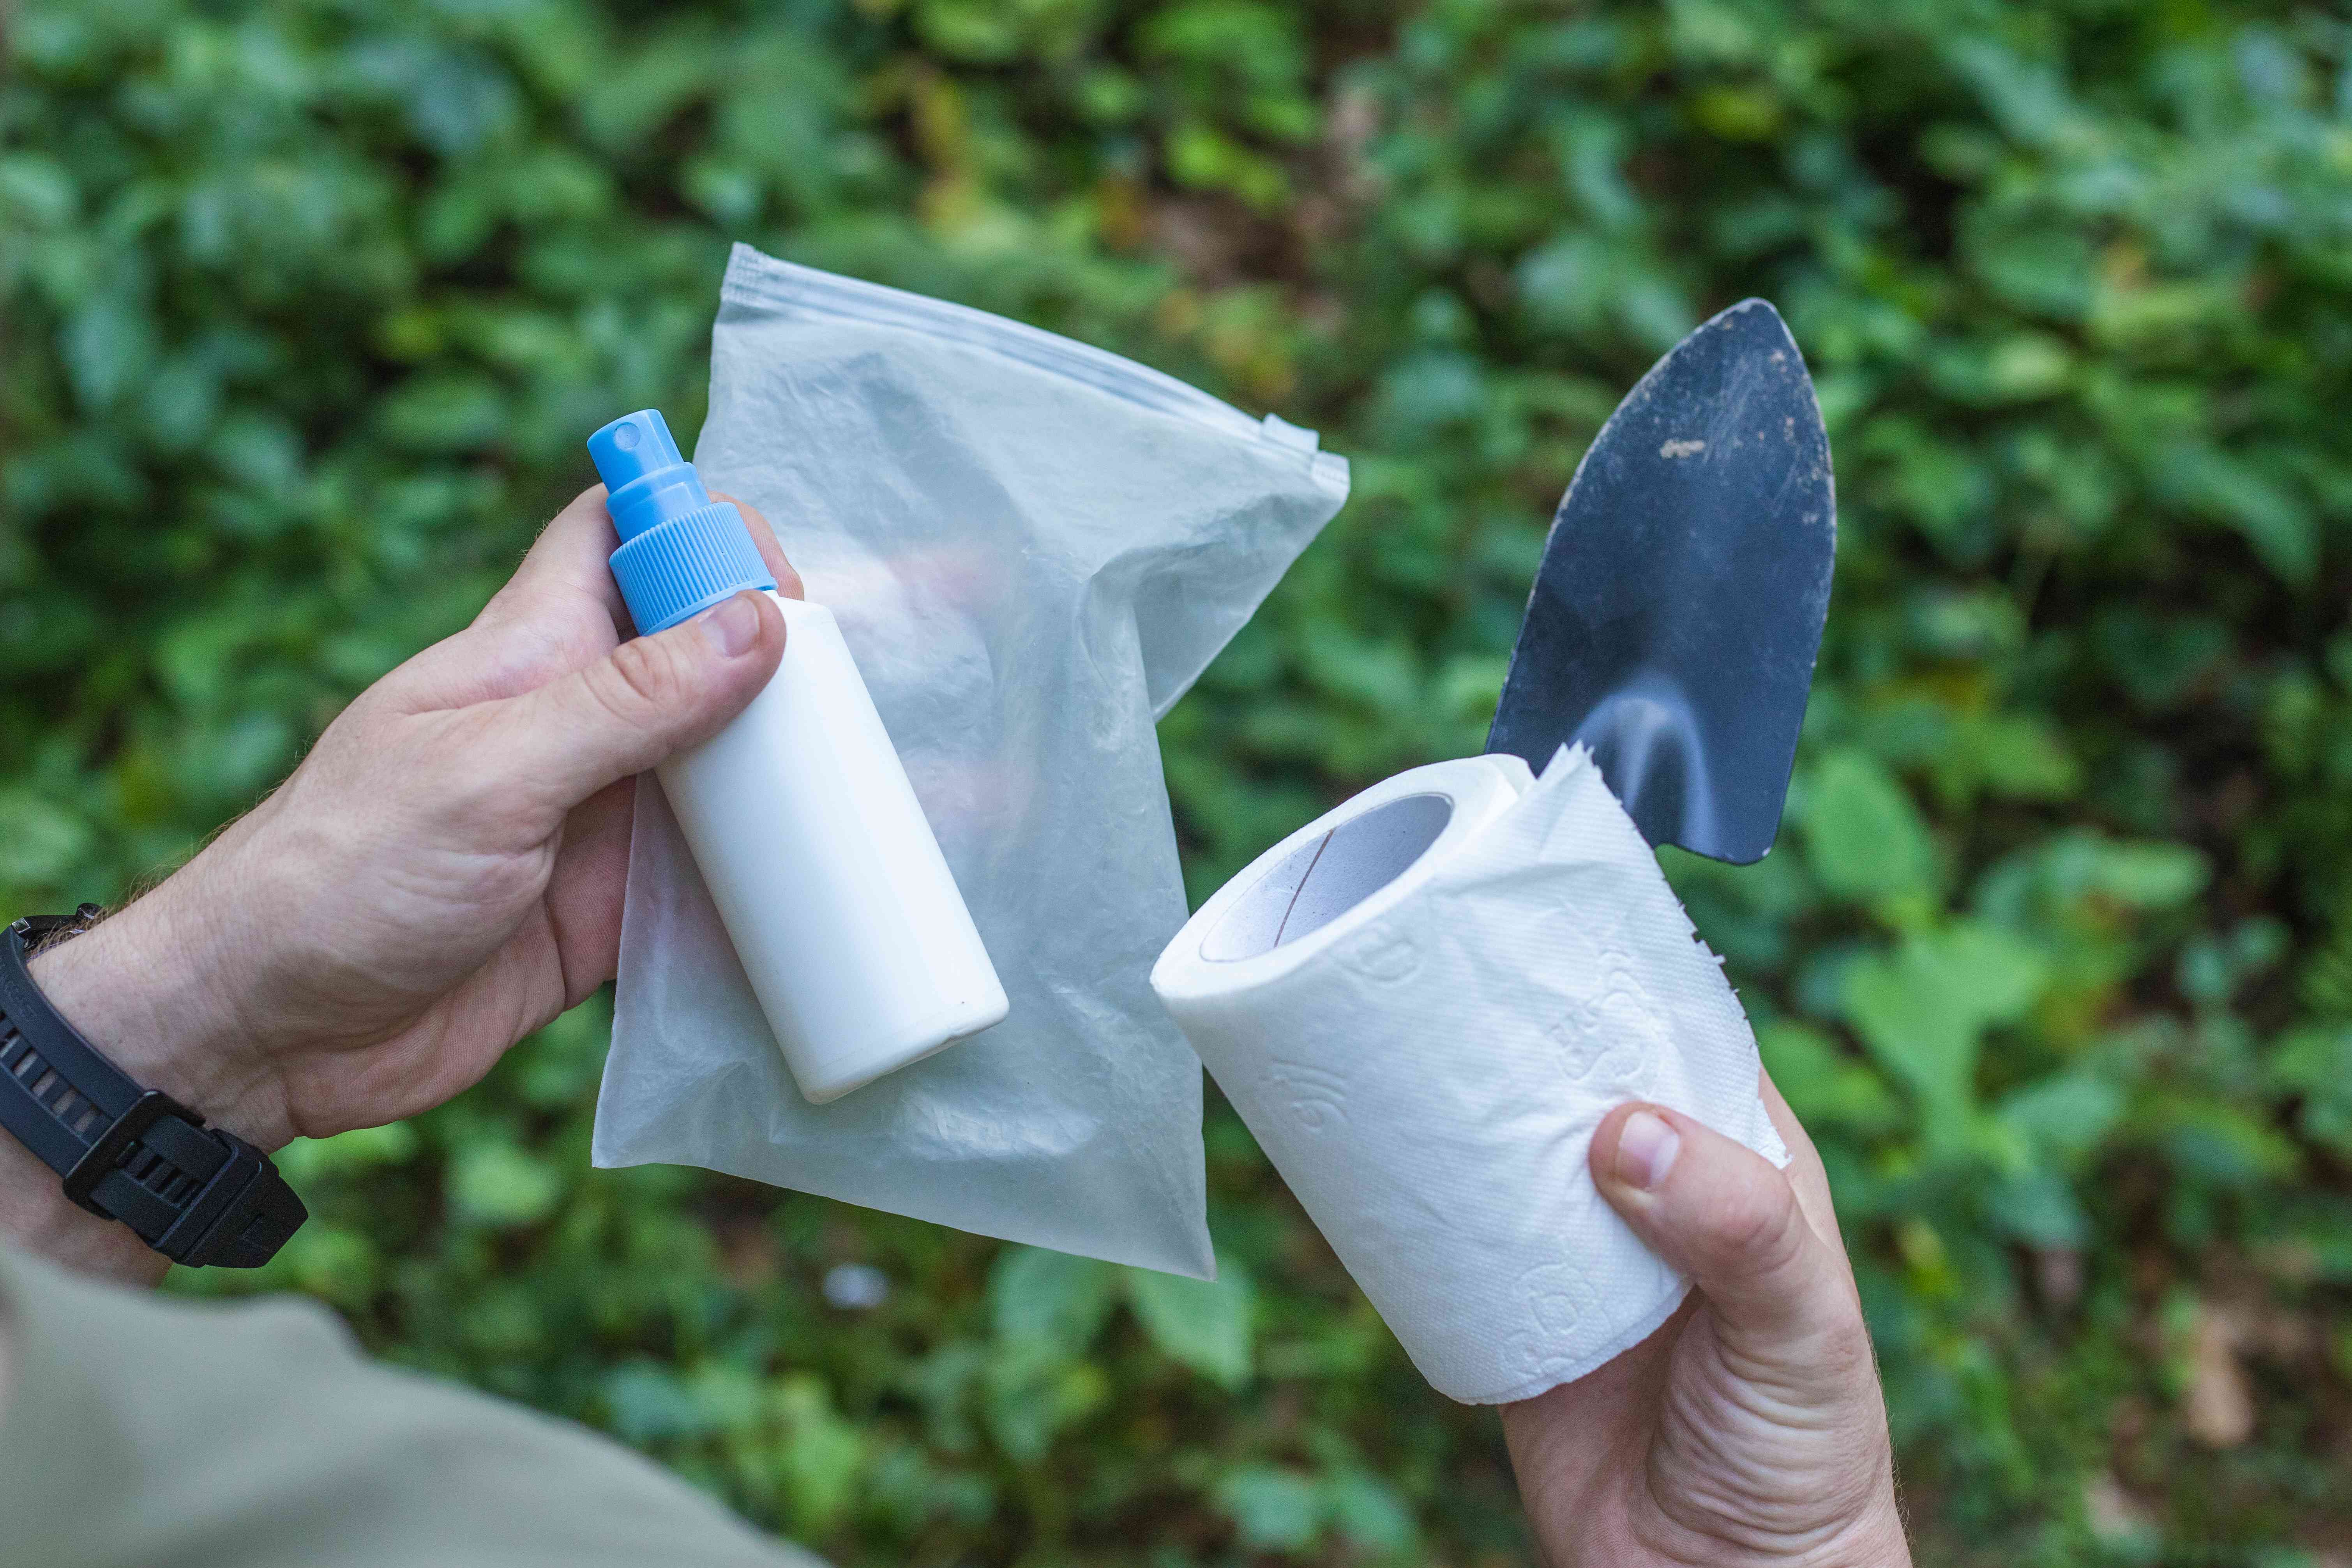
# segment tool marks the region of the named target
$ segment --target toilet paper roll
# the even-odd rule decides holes
[[[1513,1402],[1583,1375],[1642,1340],[1669,1318],[1689,1288],[1601,1200],[1585,1164],[1591,1133],[1609,1109],[1631,1098],[1671,1105],[1784,1165],[1789,1157],[1759,1098],[1759,1060],[1751,1032],[1717,959],[1700,942],[1644,842],[1582,750],[1561,752],[1537,781],[1516,756],[1486,755],[1413,769],[1368,790],[1272,848],[1202,907],[1155,964],[1153,986],[1285,1179],[1432,1385],[1465,1404]]]

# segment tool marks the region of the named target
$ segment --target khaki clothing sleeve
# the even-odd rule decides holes
[[[616,1444],[580,1427],[362,1358],[338,1320],[317,1304],[285,1298],[229,1306],[176,1300],[100,1284],[0,1247],[5,1373],[0,1373],[0,1564],[14,1568],[823,1568],[813,1557],[755,1532],[708,1497]]]

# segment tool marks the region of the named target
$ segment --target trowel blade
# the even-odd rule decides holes
[[[1646,838],[1737,864],[1756,861],[1769,850],[1778,829],[1825,616],[1834,558],[1834,494],[1826,432],[1801,351],[1769,303],[1749,299],[1708,320],[1668,353],[1624,398],[1581,459],[1552,524],[1486,749],[1517,753],[1539,771],[1562,744],[1582,742]]]

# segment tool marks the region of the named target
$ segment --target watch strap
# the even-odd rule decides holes
[[[182,1264],[251,1268],[267,1262],[306,1219],[308,1211],[268,1159],[249,1142],[215,1127],[161,1091],[142,1089],[89,1044],[44,997],[26,969],[28,954],[58,929],[91,919],[88,906],[75,916],[20,918],[0,938],[0,1125],[62,1177],[65,1194],[86,1210],[127,1225],[152,1247]]]

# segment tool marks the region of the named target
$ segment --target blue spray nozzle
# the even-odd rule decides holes
[[[660,412],[646,408],[615,420],[595,432],[587,442],[589,452],[608,490],[607,507],[624,542],[663,522],[713,503],[696,468],[683,458]]]
[[[776,585],[734,506],[713,501],[694,466],[684,459],[660,412],[646,408],[597,429],[586,445],[608,492],[606,505],[622,543],[610,559],[612,570],[641,634],[663,630],[744,588],[771,589]]]

